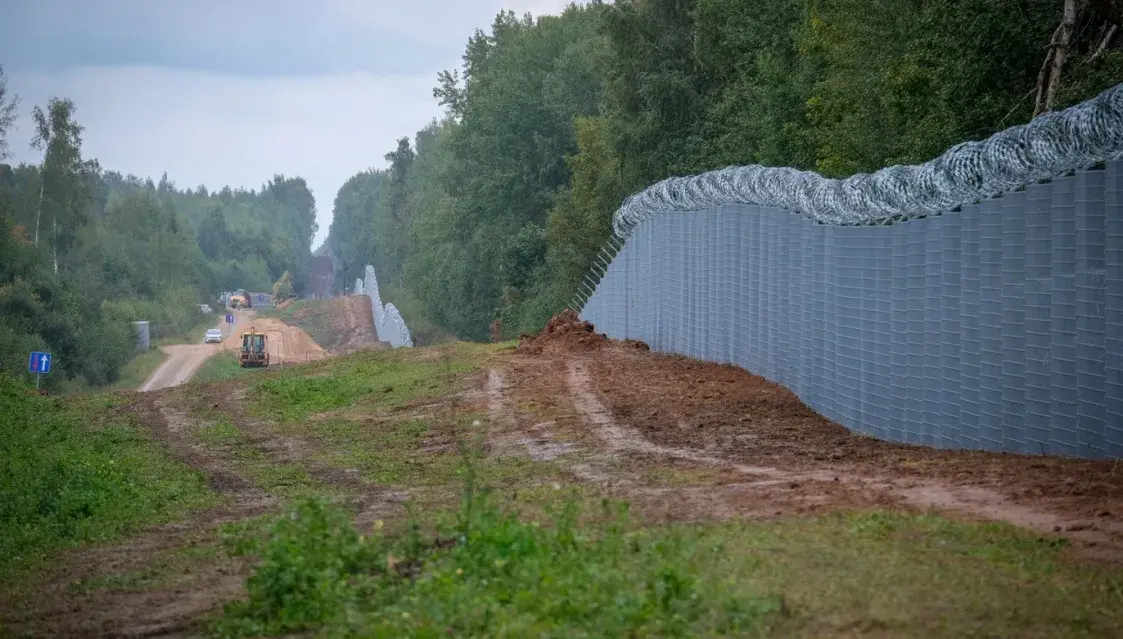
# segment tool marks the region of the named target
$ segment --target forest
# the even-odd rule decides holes
[[[1029,120],[1037,113],[1078,103],[1123,80],[1122,0],[595,0],[569,7],[560,15],[534,18],[507,11],[468,38],[461,67],[438,73],[433,94],[444,114],[391,149],[370,149],[386,166],[352,175],[334,197],[331,229],[322,248],[335,260],[335,292],[346,291],[369,263],[376,267],[385,299],[400,307],[408,324],[474,341],[534,331],[566,305],[610,230],[611,216],[625,197],[663,178],[749,163],[805,169],[836,177],[931,159],[950,147]],[[11,166],[5,136],[23,105],[0,71],[0,370],[22,375],[29,350],[51,350],[57,361],[50,383],[73,378],[94,386],[111,383],[134,351],[129,320],[148,319],[156,336],[187,330],[199,320],[198,304],[231,287],[263,289],[288,269],[299,292],[307,282],[316,203],[303,178],[275,175],[258,190],[179,187],[165,175],[159,182],[116,173],[83,154],[80,106],[62,96],[31,108],[40,163]]]
[[[562,15],[538,17],[499,13],[488,32],[478,30],[468,39],[461,68],[440,72],[434,94],[445,114],[383,155],[389,167],[357,173],[337,192],[328,243],[336,264],[336,290],[347,288],[367,263],[374,264],[388,299],[401,308],[408,324],[433,323],[463,339],[486,340],[495,325],[504,338],[539,329],[551,314],[564,308],[610,230],[610,218],[625,197],[661,179],[742,164],[788,166],[836,177],[929,160],[959,142],[979,139],[1032,118],[1035,113],[1079,103],[1122,81],[1121,0],[619,0],[571,5]]]
[[[96,159],[83,157],[79,106],[65,98],[53,98],[45,105],[30,109],[35,128],[33,146],[43,154],[40,164],[4,164],[11,151],[5,139],[22,104],[0,68],[0,371],[23,376],[30,350],[51,351],[54,357],[53,372],[43,380],[51,388],[73,379],[92,387],[111,383],[136,350],[130,321],[148,320],[153,338],[183,333],[201,322],[200,303],[213,303],[217,291],[241,288],[267,291],[284,270],[291,270],[299,286],[307,280],[312,236],[316,229],[314,200],[303,178],[276,175],[258,190],[179,188],[164,175],[158,183],[102,168]]]

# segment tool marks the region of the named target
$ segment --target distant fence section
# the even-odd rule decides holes
[[[413,346],[412,337],[399,311],[392,303],[382,304],[377,279],[373,266],[367,264],[365,268],[364,277],[355,279],[354,294],[364,294],[370,296],[376,330],[379,340],[388,342],[395,348]]]
[[[737,167],[692,178],[673,178],[629,199],[613,219],[616,231],[572,306],[610,337],[641,339],[655,350],[737,365],[787,386],[819,413],[851,429],[891,440],[931,446],[1103,458],[1123,458],[1123,161],[1123,88],[1121,84],[1092,101],[1000,133],[988,140],[957,146],[939,159],[917,167],[897,167],[840,181],[786,169]]]

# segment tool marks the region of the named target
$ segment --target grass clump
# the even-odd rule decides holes
[[[187,510],[209,504],[213,499],[201,474],[167,458],[160,446],[134,425],[128,414],[119,410],[117,397],[94,395],[65,399],[41,396],[10,376],[0,374],[0,455],[4,462],[0,467],[0,577],[32,565],[55,549],[84,542],[107,540],[145,524],[167,519]]]
[[[420,359],[407,352],[412,348],[395,351],[372,351],[345,358],[333,359],[329,365],[322,364],[313,368],[299,368],[281,373],[258,384],[253,392],[263,416],[279,421],[294,422],[315,414],[355,405],[374,408],[392,408],[420,398],[447,396],[456,377],[478,370],[480,363],[472,360],[470,353],[451,352],[447,358]],[[322,373],[309,376],[310,371]]]
[[[221,381],[269,369],[244,368],[239,365],[237,355],[231,351],[222,351],[211,356],[202,364],[192,379],[196,381]]]
[[[435,538],[423,537],[416,523],[405,536],[360,535],[344,511],[313,497],[301,503],[287,515],[276,520],[256,548],[240,543],[239,551],[259,554],[261,562],[247,583],[248,599],[229,606],[214,628],[222,636],[258,636],[319,630],[363,636],[613,636],[719,636],[752,630],[777,613],[782,605],[776,596],[762,596],[726,582],[704,578],[724,561],[721,546],[702,543],[688,531],[671,529],[630,530],[625,512],[606,509],[598,523],[580,523],[576,503],[568,500],[547,509],[548,524],[521,520],[515,513],[491,505],[484,494],[466,496],[462,510],[439,529]]]
[[[234,446],[246,443],[247,438],[246,434],[242,431],[231,421],[223,419],[212,423],[206,424],[199,428],[198,433],[199,438],[204,442],[213,446]]]

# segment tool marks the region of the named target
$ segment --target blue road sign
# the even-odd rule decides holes
[[[265,294],[259,294],[258,297],[258,301],[264,301],[265,296],[263,295]]]
[[[225,316],[225,320],[227,324],[231,324],[235,323],[234,320],[234,315],[232,314],[226,314]]]
[[[50,372],[51,364],[51,354],[42,352],[31,352],[29,357],[28,368],[29,372],[40,374],[46,374]]]

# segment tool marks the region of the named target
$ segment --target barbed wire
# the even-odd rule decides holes
[[[858,174],[845,179],[831,179],[812,172],[756,165],[737,166],[693,176],[668,178],[628,197],[613,216],[613,233],[605,240],[568,306],[578,314],[596,290],[612,261],[638,226],[650,218],[667,212],[702,211],[732,204],[748,204],[784,209],[822,224],[844,226],[883,225],[952,211],[956,208],[1123,157],[1123,84],[1118,84],[1087,101],[1064,110],[1042,114],[1025,125],[1016,125],[984,140],[960,143],[935,159],[921,165],[888,167],[871,174]]]
[[[614,236],[625,240],[643,221],[665,212],[706,210],[729,204],[750,204],[786,209],[824,224],[844,226],[885,224],[947,212],[955,208],[1123,156],[1123,83],[1085,102],[1062,111],[1043,114],[1028,123],[1006,129],[985,140],[959,143],[934,160],[915,166],[891,166],[870,174],[858,174],[842,180],[827,178],[813,172],[755,165],[735,166],[694,176],[667,178],[627,198],[613,218]]]

